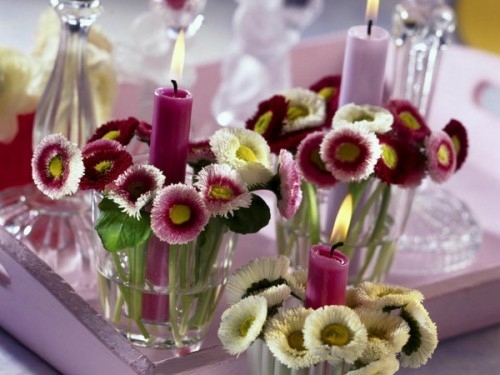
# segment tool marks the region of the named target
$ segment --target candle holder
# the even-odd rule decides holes
[[[433,274],[453,271],[464,268],[474,260],[481,241],[481,231],[474,215],[464,203],[438,186],[425,182],[416,192],[412,210],[408,219],[407,228],[399,243],[399,248],[404,258],[412,258],[407,262],[396,262],[393,269],[395,273],[410,274]],[[396,6],[393,17],[393,37],[395,48],[395,54],[392,97],[406,99],[413,103],[423,115],[428,116],[432,106],[432,96],[442,54],[448,45],[455,28],[455,15],[453,9],[441,0],[404,0]]]
[[[92,251],[91,201],[90,194],[84,193],[58,201],[50,199],[40,193],[34,185],[27,185],[21,188],[6,189],[0,197],[0,223],[12,234],[47,263],[61,276],[84,298],[88,300],[94,299],[96,295],[96,281]],[[86,49],[89,30],[102,10],[99,0],[51,0],[50,3],[59,16],[61,23],[59,47],[52,73],[36,110],[33,139],[34,145],[38,145],[43,137],[52,133],[61,133],[74,143],[82,146],[96,128],[91,92],[88,79],[86,59]]]

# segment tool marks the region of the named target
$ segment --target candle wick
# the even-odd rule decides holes
[[[372,28],[373,24],[373,20],[370,19],[368,22],[367,29],[367,35],[370,36],[371,36]]]
[[[333,244],[330,249],[330,258],[334,257],[333,256],[334,251],[338,248],[343,246],[344,244],[344,242],[338,242],[334,244]]]
[[[171,81],[174,89],[174,95],[177,95],[178,87],[176,80],[172,79]]]

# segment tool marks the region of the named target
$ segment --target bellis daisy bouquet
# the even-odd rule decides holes
[[[378,283],[364,282],[355,287],[348,288],[346,305],[329,305],[315,309],[305,308],[302,304],[307,286],[307,270],[290,271],[288,258],[284,256],[259,258],[240,268],[229,278],[226,293],[230,306],[222,315],[218,335],[226,351],[235,356],[245,352],[252,373],[282,373],[275,370],[287,368],[306,374],[308,369],[316,369],[322,373],[358,375],[379,373],[394,374],[402,367],[416,368],[425,364],[432,355],[437,345],[437,332],[436,327],[422,303],[425,297],[417,290]]]
[[[334,216],[338,209],[334,201],[335,195],[343,194],[336,199],[340,203],[345,194],[349,193],[353,196],[354,214],[343,251],[351,258],[359,243],[368,248],[369,259],[373,259],[376,252],[394,253],[395,243],[387,237],[396,220],[391,207],[396,200],[396,190],[405,189],[410,192],[427,177],[437,183],[443,183],[462,167],[467,155],[468,147],[467,131],[460,121],[453,119],[440,131],[432,131],[415,107],[405,100],[392,100],[382,106],[348,104],[338,108],[338,95],[340,88],[340,76],[323,78],[308,89],[295,89],[275,96],[262,102],[253,118],[247,122],[247,127],[263,135],[271,145],[288,148],[294,154],[303,178],[302,186],[304,197],[303,203],[295,217],[284,224],[277,226],[277,238],[279,252],[288,256],[301,235],[307,234],[309,241],[305,243],[304,250],[322,240],[321,225],[325,228],[332,228]],[[328,207],[327,217],[319,218],[321,191]],[[364,264],[356,282],[363,279],[369,264]],[[407,205],[407,212],[411,205],[411,198],[409,203],[400,202],[400,211]],[[392,263],[390,257],[384,260],[384,270]],[[376,279],[381,276],[380,270],[371,275]],[[386,242],[385,249],[378,249],[381,242]]]
[[[166,291],[170,297],[170,321],[176,346],[183,346],[183,333],[194,325],[205,324],[215,309],[215,304],[205,300],[203,289],[208,285],[213,289],[211,277],[222,236],[227,232],[239,234],[255,233],[268,224],[270,217],[270,210],[267,204],[256,192],[262,190],[272,191],[276,195],[279,212],[288,218],[293,216],[301,201],[300,176],[292,155],[286,150],[281,151],[274,164],[268,144],[261,135],[246,129],[225,128],[215,132],[209,139],[189,144],[188,167],[191,171],[191,181],[163,186],[166,178],[154,165],[137,163],[126,147],[134,139],[149,143],[151,132],[151,126],[134,118],[112,121],[101,126],[81,150],[59,134],[48,135],[36,148],[32,161],[33,178],[39,190],[52,199],[58,199],[81,190],[92,190],[99,195],[98,213],[95,228],[103,247],[112,257],[116,274],[108,275],[110,279],[122,279],[113,313],[108,313],[115,321],[119,321],[122,308],[126,305],[128,318],[136,324],[145,341],[150,340],[150,333],[143,321],[145,312],[141,288],[155,292],[155,287],[147,275],[148,251],[152,251],[150,242],[152,238],[166,244],[169,254],[167,275],[171,282],[175,281],[181,290],[193,288],[199,292],[181,298],[182,310],[174,309],[177,297],[172,287]],[[204,305],[197,310],[194,320],[190,320],[190,304],[195,298]],[[211,290],[207,299],[220,295]],[[225,263],[231,265],[231,259],[226,259]]]

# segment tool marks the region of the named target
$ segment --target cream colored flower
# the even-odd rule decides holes
[[[32,85],[32,79],[36,69],[35,61],[29,56],[19,51],[9,48],[0,46],[0,142],[9,143],[15,138],[18,130],[17,115],[29,113],[34,111],[40,95]]]
[[[307,270],[303,269],[295,269],[285,276],[287,283],[290,287],[293,294],[303,301],[305,298],[305,292],[307,280]]]
[[[229,276],[226,288],[226,296],[229,304],[237,303],[241,299],[250,295],[255,295],[260,293],[270,287],[286,283],[285,276],[288,270],[290,262],[289,258],[281,255],[276,257],[262,257],[254,260],[241,267]]]
[[[325,120],[326,115],[325,104],[325,100],[313,91],[302,88],[295,88],[283,93],[288,101],[288,109],[283,130],[284,133],[300,130],[306,128],[320,126]]]
[[[408,341],[410,328],[404,319],[397,315],[393,315],[377,310],[373,310],[364,308],[360,308],[355,310],[359,316],[361,321],[365,325],[368,336],[368,343],[360,358],[362,362],[367,363],[378,360],[388,355],[392,355],[398,353]]]
[[[258,184],[267,182],[273,175],[271,168],[271,155],[270,148],[265,139],[259,134],[253,131],[247,129],[226,127],[215,132],[210,139],[210,146],[218,162],[222,164],[227,164],[231,166],[240,173],[244,181],[250,185]]]
[[[346,375],[392,375],[396,373],[399,369],[400,365],[398,359],[393,355],[389,355],[384,357],[379,360],[372,362],[363,367],[347,372]]]
[[[386,133],[391,129],[393,122],[393,116],[391,112],[381,107],[366,105],[356,105],[351,103],[340,107],[335,114],[332,121],[332,127],[336,128],[344,126],[350,126],[354,124],[357,124],[365,128],[370,131],[377,133]]]
[[[251,296],[242,300],[225,310],[221,317],[221,321],[218,332],[218,336],[226,350],[233,355],[238,355],[245,351],[255,340],[259,336],[266,321],[267,315],[267,303],[265,298],[261,296]]]
[[[286,299],[290,296],[291,290],[289,286],[285,284],[278,285],[272,286],[258,293],[257,295],[265,297],[267,301],[269,308],[282,305],[285,299]]]
[[[410,337],[406,345],[403,347],[401,355],[401,366],[406,367],[416,368],[425,364],[432,355],[438,344],[437,331],[436,325],[430,318],[426,310],[423,305],[415,301],[411,301],[402,309],[401,314],[402,318],[407,322],[410,327]]]
[[[396,286],[380,283],[364,282],[357,287],[352,289],[349,296],[349,302],[357,306],[364,306],[376,309],[383,309],[398,308],[403,306],[412,301],[422,302],[424,298],[423,294],[419,290]]]
[[[325,358],[330,362],[339,363],[343,360],[348,363],[352,363],[357,360],[366,347],[367,341],[367,332],[359,317],[355,311],[345,306],[336,306],[332,305],[322,307],[312,312],[306,319],[304,325],[304,341],[305,345],[312,353]]]
[[[269,349],[276,358],[287,367],[294,369],[302,368],[311,366],[325,359],[324,358],[314,355],[305,347],[304,342],[303,328],[306,317],[314,310],[301,307],[285,310],[276,315],[268,321],[264,331],[264,338]]]

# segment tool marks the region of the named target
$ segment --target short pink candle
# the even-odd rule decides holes
[[[185,182],[186,165],[188,153],[188,149],[191,115],[193,100],[191,93],[186,90],[170,88],[158,88],[155,91],[150,148],[150,163],[160,169],[165,176],[166,180],[165,184]]]
[[[365,25],[351,27],[348,31],[343,65],[342,78],[342,82],[339,97],[339,106],[351,103],[361,105],[365,104],[376,105],[382,104],[383,98],[385,71],[388,49],[390,38],[388,31],[380,27],[372,26],[370,35],[368,35],[368,27]]]
[[[331,305],[344,305],[346,300],[346,294],[349,260],[346,256],[336,249],[330,257],[331,246],[319,244],[314,246],[310,249],[309,258],[308,275],[305,300],[305,307],[316,309],[322,306]]]

